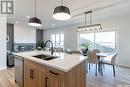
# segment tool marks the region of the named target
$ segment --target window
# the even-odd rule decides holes
[[[103,32],[95,33],[96,37],[95,35],[95,47],[96,49],[100,49],[106,52],[106,51],[109,52],[114,50],[115,48],[115,32],[113,31],[109,31],[111,32]]]
[[[81,49],[85,47],[81,46],[82,43],[88,43],[90,45],[89,48],[90,49],[92,49],[94,46],[93,42],[94,44],[94,33],[83,33],[85,34],[80,34],[80,47]]]
[[[55,37],[55,46],[58,47],[60,46],[60,34],[56,34]]]
[[[82,33],[79,35],[80,39],[79,44],[80,44],[80,49],[84,48],[81,46],[82,43],[87,43],[89,45],[89,49],[95,49],[93,48],[98,49],[104,52],[111,52],[115,50],[116,45],[115,42],[116,44],[115,39],[116,41],[115,37],[116,39],[115,31],[103,31],[105,32],[101,32],[89,33]]]
[[[50,39],[53,43],[55,46],[55,34],[52,34],[50,37]]]
[[[64,48],[64,34],[62,33],[58,33],[56,34],[52,34],[50,35],[50,39],[53,43],[55,48],[56,47],[60,47]]]

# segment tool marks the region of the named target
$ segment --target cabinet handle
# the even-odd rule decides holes
[[[34,75],[33,77],[34,73],[34,70],[30,69],[30,78],[33,79],[34,79]]]
[[[56,73],[52,71],[48,71],[51,73],[55,75],[59,75],[59,73]]]
[[[46,77],[45,80],[45,87],[48,87],[48,77]]]

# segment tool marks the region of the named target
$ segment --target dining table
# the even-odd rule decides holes
[[[100,57],[106,57],[110,54],[101,52],[100,53],[96,53],[97,56]]]

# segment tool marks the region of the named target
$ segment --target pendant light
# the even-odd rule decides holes
[[[71,18],[71,14],[69,8],[65,6],[63,6],[63,0],[61,0],[61,6],[58,6],[54,9],[53,18],[57,20],[67,20]]]
[[[42,25],[42,24],[41,20],[36,17],[36,0],[35,1],[35,17],[29,18],[29,23],[27,23],[31,26],[37,27],[41,27]]]
[[[80,26],[80,27],[79,26],[77,30],[79,33],[81,31],[101,30],[102,28],[101,24],[92,24],[92,11],[85,12],[85,25],[84,26]],[[87,21],[88,18],[88,21]],[[87,22],[89,22],[87,23]],[[88,23],[90,23],[88,24]]]

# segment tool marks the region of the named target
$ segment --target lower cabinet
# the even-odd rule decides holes
[[[28,60],[24,60],[24,87],[86,87],[86,78],[85,69],[86,61],[75,68],[69,71],[70,72],[65,72],[52,68],[36,63]]]
[[[53,71],[49,69],[49,70],[42,67],[43,68],[40,68],[31,62],[27,61],[29,62],[25,62],[24,65],[24,87],[65,87],[64,84],[64,77],[60,75],[60,73]]]
[[[24,87],[43,87],[45,86],[41,86],[41,75],[42,75],[40,70],[33,66],[34,65],[24,64]]]

